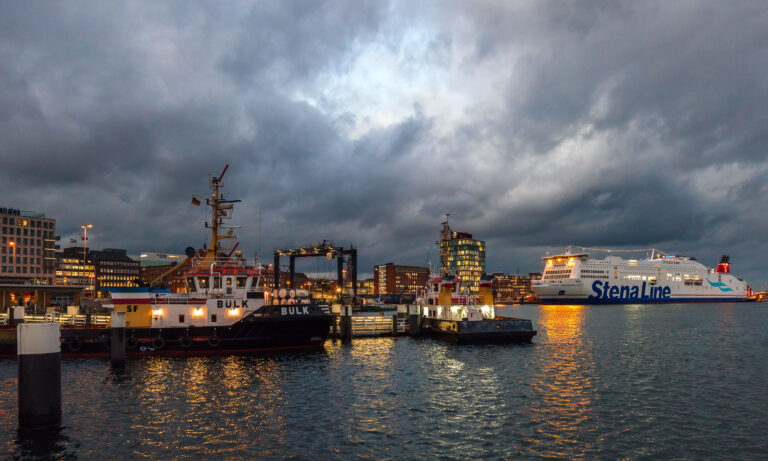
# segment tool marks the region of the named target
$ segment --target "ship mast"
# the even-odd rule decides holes
[[[211,194],[210,198],[206,198],[206,205],[211,206],[211,219],[210,224],[206,222],[206,227],[211,229],[211,237],[208,250],[204,258],[198,265],[205,267],[209,266],[215,262],[220,251],[225,250],[231,250],[227,256],[231,255],[237,244],[227,247],[221,246],[221,241],[228,239],[237,240],[232,231],[240,226],[226,226],[222,223],[224,219],[231,219],[234,203],[241,201],[239,200],[225,200],[223,196],[220,192],[220,187],[222,187],[222,179],[227,170],[229,165],[227,164],[219,176],[210,178],[209,183],[211,190]],[[219,232],[226,229],[226,233]]]

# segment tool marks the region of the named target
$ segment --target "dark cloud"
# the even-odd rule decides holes
[[[229,162],[225,194],[245,200],[235,216],[246,252],[325,239],[360,246],[362,272],[383,261],[423,264],[434,249],[440,222],[448,211],[455,227],[487,240],[489,271],[540,270],[539,256],[571,243],[593,246],[656,247],[697,256],[709,265],[722,253],[730,253],[738,272],[758,286],[768,285],[759,255],[765,252],[767,144],[768,11],[762,3],[563,2],[510,3],[296,2],[202,3],[5,2],[0,5],[0,183],[4,205],[40,211],[58,220],[59,234],[74,237],[82,223],[94,222],[94,245],[180,252],[204,241],[204,212],[189,205],[190,194],[206,192],[206,173],[216,174]]]

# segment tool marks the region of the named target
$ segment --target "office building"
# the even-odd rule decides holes
[[[373,294],[377,295],[386,294],[416,294],[420,290],[424,289],[430,274],[429,268],[425,267],[414,266],[396,265],[392,263],[374,266],[373,290]]]
[[[31,212],[10,208],[0,208],[0,236],[2,244],[0,251],[0,281],[7,283],[25,283],[53,285],[55,276],[56,258],[56,242],[58,238],[55,234],[56,221],[50,218],[46,218],[44,214]]]
[[[82,247],[69,247],[61,251],[56,253],[55,285],[64,286],[78,286],[83,288],[87,294],[92,294],[95,290],[96,274],[94,265],[90,255],[84,260]]]
[[[98,297],[107,297],[110,288],[117,288],[134,287],[138,286],[138,281],[140,277],[140,263],[127,256],[126,250],[120,249],[107,248],[100,251],[91,251],[89,255],[93,261],[95,266],[96,292]]]
[[[486,269],[486,260],[485,256],[486,246],[484,241],[473,239],[472,234],[452,231],[446,221],[442,225],[440,244],[440,253],[441,275],[445,276],[452,275],[458,278],[473,292],[477,292],[480,280]]]

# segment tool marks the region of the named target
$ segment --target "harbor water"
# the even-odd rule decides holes
[[[0,360],[0,451],[4,458],[124,459],[205,458],[390,458],[504,459],[509,457],[598,458],[704,458],[753,459],[768,456],[768,304],[723,304],[583,306],[511,306],[500,309],[504,314],[531,319],[538,334],[530,345],[457,346],[430,339],[390,338],[355,339],[350,347],[329,341],[323,351],[274,355],[130,359],[123,373],[111,370],[107,359],[62,359],[63,424],[60,430],[29,436],[17,434],[17,360]]]

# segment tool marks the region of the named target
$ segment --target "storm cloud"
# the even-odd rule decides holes
[[[353,2],[71,2],[0,2],[0,205],[41,212],[56,219],[63,241],[77,237],[80,224],[93,222],[92,246],[181,253],[186,246],[203,246],[205,214],[188,203],[192,193],[206,193],[207,174],[218,174],[227,163],[226,196],[244,200],[234,216],[246,254],[326,239],[360,248],[360,271],[369,274],[378,263],[422,264],[438,260],[434,242],[446,212],[453,227],[488,241],[488,271],[540,271],[540,256],[570,244],[623,248],[653,248],[694,256],[711,266],[722,253],[730,254],[736,272],[757,288],[768,288],[763,257],[768,251],[768,174],[768,8],[764,2]]]

